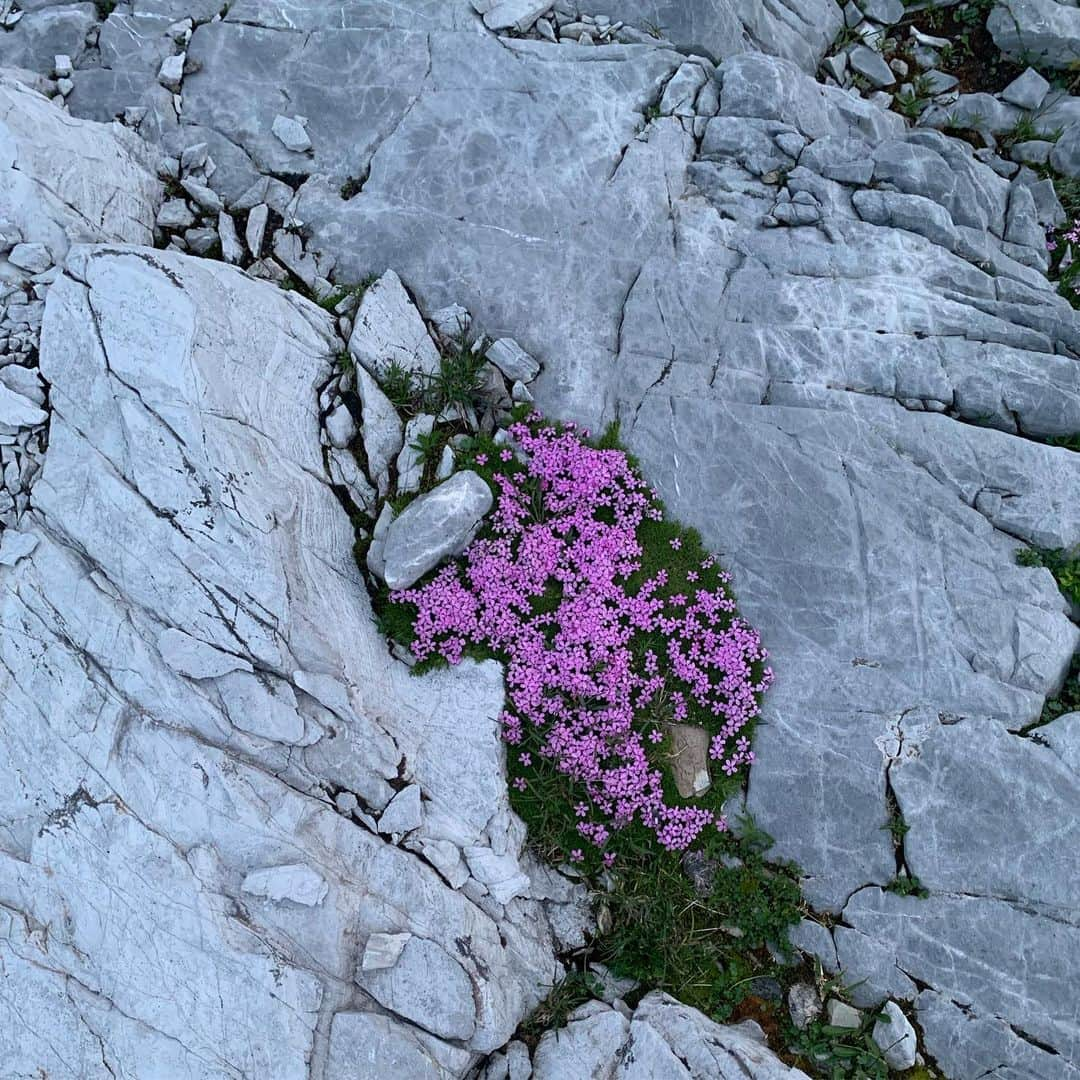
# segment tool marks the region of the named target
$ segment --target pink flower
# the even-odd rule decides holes
[[[511,450],[507,449],[503,449],[500,453],[500,459],[504,462],[508,462],[512,460],[513,454]]]
[[[473,645],[487,648],[505,663],[507,705],[499,720],[506,743],[529,746],[517,759],[528,768],[536,752],[572,783],[580,798],[573,807],[580,837],[602,849],[617,831],[636,821],[652,831],[663,848],[685,850],[710,824],[727,827],[711,810],[666,799],[662,772],[648,755],[664,738],[658,726],[641,731],[641,712],[665,700],[676,723],[708,718],[711,758],[729,776],[754,760],[746,732],[759,713],[761,696],[773,680],[758,634],[740,618],[724,587],[731,577],[720,572],[720,586],[664,598],[669,576],[665,569],[638,583],[643,553],[638,531],[645,522],[662,520],[661,504],[620,450],[595,450],[572,428],[557,429],[535,413],[509,430],[521,452],[522,470],[495,476],[496,500],[486,531],[470,544],[457,563],[442,567],[428,584],[393,595],[396,601],[416,605],[412,651],[421,660],[437,654],[456,665]],[[643,647],[644,640],[662,639],[664,648]],[[521,792],[528,786],[520,776],[512,783]],[[679,551],[682,538],[674,537],[670,547]],[[716,565],[710,555],[701,568]]]

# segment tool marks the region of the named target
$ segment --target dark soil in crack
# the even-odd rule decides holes
[[[986,12],[980,12],[976,22],[968,21],[957,7],[934,10],[923,10],[906,17],[891,32],[900,42],[900,53],[910,60],[909,54],[915,43],[908,35],[909,27],[914,26],[923,33],[949,40],[953,45],[952,54],[942,53],[939,69],[959,79],[958,91],[962,93],[997,93],[1025,71],[1025,66],[1014,63],[999,51],[986,27]]]

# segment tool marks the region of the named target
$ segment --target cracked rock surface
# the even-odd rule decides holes
[[[1027,734],[1061,684],[1080,636],[1048,571],[1017,566],[1016,548],[1080,543],[1080,457],[1044,440],[1080,431],[1080,321],[1047,280],[1043,230],[1062,210],[1030,169],[1003,178],[962,143],[811,77],[843,19],[833,0],[593,0],[588,15],[625,24],[605,45],[488,28],[466,0],[340,3],[240,0],[229,6],[144,0],[100,19],[93,4],[32,3],[0,38],[0,63],[32,70],[0,82],[0,234],[19,229],[0,257],[10,355],[0,374],[16,422],[0,431],[21,486],[0,511],[0,749],[8,782],[0,798],[0,1056],[16,1075],[139,1075],[138,1062],[171,1076],[381,1076],[462,1076],[506,1041],[558,972],[557,951],[587,919],[579,893],[529,861],[507,803],[496,724],[502,687],[494,664],[411,680],[378,637],[321,451],[318,396],[349,333],[376,370],[388,344],[415,354],[417,335],[386,312],[355,328],[273,285],[289,272],[350,283],[392,267],[427,316],[460,302],[492,341],[510,337],[543,366],[530,391],[543,411],[596,426],[613,419],[675,516],[697,527],[734,573],[741,608],[768,644],[776,674],[758,731],[746,807],[805,872],[806,899],[836,924],[814,930],[814,950],[834,957],[860,1003],[909,1002],[927,1051],[948,1077],[1078,1078],[1080,729],[1070,716]],[[569,1026],[606,1063],[632,1041],[673,1072],[634,1075],[725,1076],[699,1015],[652,995],[631,1015],[593,1004]],[[257,249],[247,272],[193,256],[223,234],[189,231],[152,250],[163,193],[154,158],[184,158]],[[576,1061],[550,1039],[534,1055],[536,1076],[570,1076]],[[17,244],[45,244],[51,267],[39,274],[6,258]],[[375,821],[410,786],[407,831],[380,832]],[[401,432],[370,430],[369,457],[395,458]],[[71,92],[55,105],[52,78],[58,53],[72,59]],[[921,879],[927,899],[887,891],[900,869]],[[280,117],[300,118],[311,148],[273,134]],[[909,827],[898,852],[887,827],[893,800]],[[163,63],[184,53],[175,94],[158,80]],[[190,180],[176,210],[207,220]],[[497,897],[479,868],[509,858]],[[276,256],[260,257],[269,214]]]

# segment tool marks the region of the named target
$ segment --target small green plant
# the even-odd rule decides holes
[[[438,369],[429,377],[425,392],[425,405],[436,414],[446,407],[459,406],[468,408],[477,405],[482,381],[480,373],[486,361],[481,354],[472,351],[463,335],[454,350],[440,358]]]
[[[884,1014],[871,1014],[864,1017],[858,1029],[831,1026],[820,1022],[813,1022],[802,1031],[795,1031],[790,1038],[791,1049],[814,1068],[818,1075],[833,1080],[885,1080],[889,1075],[889,1068],[881,1050],[873,1040],[872,1031],[875,1024]]]
[[[910,830],[910,827],[898,813],[890,817],[889,822],[881,828],[888,829],[895,843],[902,843],[904,838]]]
[[[354,372],[355,368],[355,362],[350,352],[346,349],[342,349],[337,353],[336,360],[338,368],[344,373]]]
[[[554,986],[546,999],[537,1006],[518,1028],[517,1036],[533,1050],[545,1031],[560,1029],[566,1025],[569,1014],[582,1005],[600,994],[601,988],[597,978],[586,970],[575,970]]]
[[[340,188],[340,197],[345,201],[350,200],[362,191],[364,182],[363,178],[348,176]]]
[[[332,313],[346,299],[353,296],[359,301],[367,290],[378,279],[378,275],[369,275],[360,281],[353,284],[340,286],[332,292],[316,301],[319,306]]]
[[[886,886],[886,890],[901,896],[913,896],[924,900],[930,896],[929,892],[921,883],[918,877],[904,873],[900,873]]]
[[[386,396],[397,409],[404,411],[410,411],[415,407],[419,393],[419,387],[416,375],[413,371],[404,367],[396,358],[387,366],[380,380],[381,387]]]
[[[420,461],[425,470],[429,465],[436,464],[441,455],[443,448],[446,444],[447,438],[446,432],[435,428],[429,432],[422,432],[418,434],[414,442],[409,445],[417,452]]]
[[[1017,550],[1017,561],[1019,565],[1029,567],[1044,567],[1051,572],[1061,591],[1073,604],[1080,604],[1080,558],[1075,551],[1068,549],[1044,549],[1028,548]]]
[[[95,6],[99,20],[106,20],[113,12],[117,5],[117,0],[96,0]]]

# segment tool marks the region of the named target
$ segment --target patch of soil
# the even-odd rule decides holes
[[[954,44],[951,55],[942,54],[940,69],[958,78],[960,93],[988,92],[996,94],[1026,70],[1001,54],[986,27],[989,5],[980,5],[977,1],[968,4],[963,12],[957,7],[922,10],[904,18],[891,33],[899,39],[901,52],[907,54],[915,43],[907,36],[908,28],[913,25],[923,33],[947,39]]]
[[[747,996],[735,1007],[728,1023],[735,1024],[748,1019],[753,1020],[761,1027],[767,1038],[769,1045],[774,1048],[782,1046],[778,1013],[778,1003],[755,996]]]

